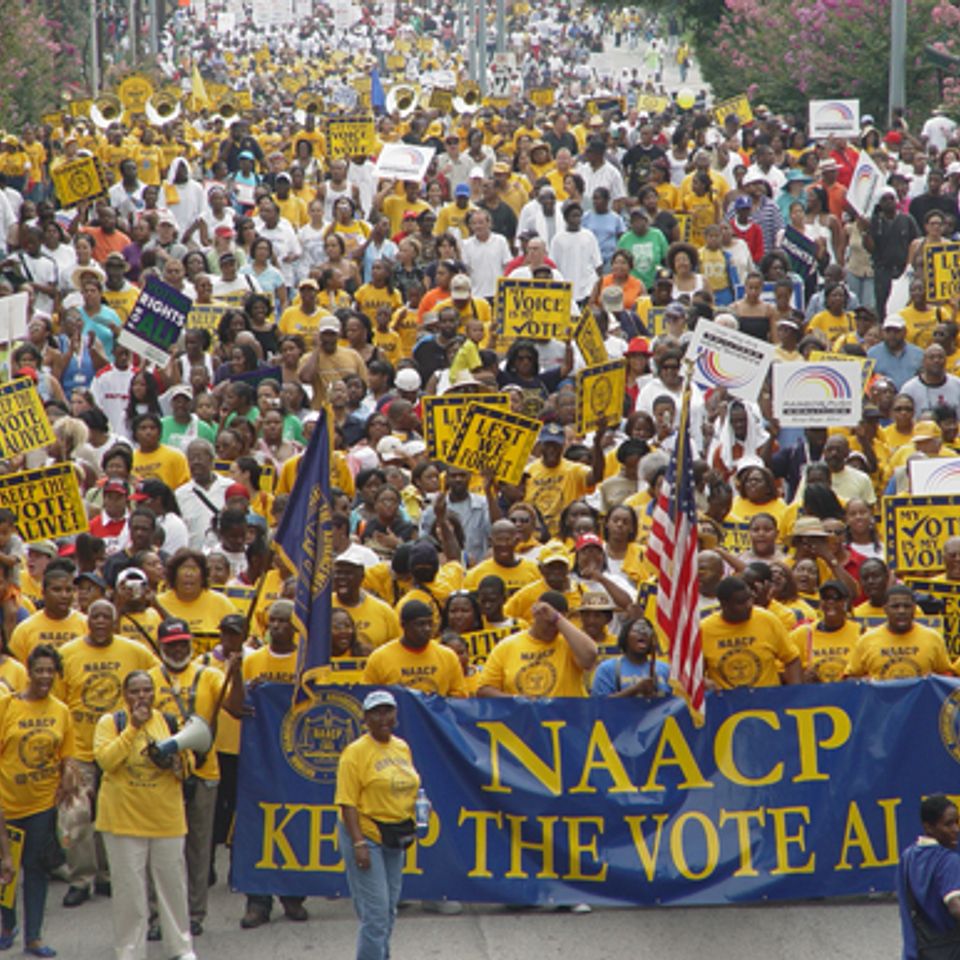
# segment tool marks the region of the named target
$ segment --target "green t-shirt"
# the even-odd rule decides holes
[[[204,439],[213,444],[216,439],[216,429],[202,420],[193,413],[189,424],[178,423],[172,415],[163,417],[161,421],[161,443],[172,447],[185,453],[187,445],[194,439]]]
[[[634,257],[634,267],[631,274],[640,279],[648,290],[652,288],[657,267],[663,262],[669,246],[668,242],[663,233],[656,227],[650,227],[642,237],[631,230],[622,236],[617,244],[617,248],[628,251]]]

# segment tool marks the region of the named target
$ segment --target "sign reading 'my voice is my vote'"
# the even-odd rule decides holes
[[[696,729],[679,699],[448,700],[398,688],[399,736],[406,740],[434,809],[426,835],[406,854],[404,894],[413,898],[519,903],[708,904],[848,895],[893,889],[899,852],[917,837],[921,796],[952,788],[960,775],[960,680],[935,677],[879,683],[853,682],[732,691],[708,696],[705,727]],[[235,888],[284,895],[336,896],[346,894],[334,799],[337,761],[344,746],[363,732],[362,687],[319,687],[314,698],[292,708],[289,686],[267,686],[252,692],[253,713],[244,722],[232,880]]]

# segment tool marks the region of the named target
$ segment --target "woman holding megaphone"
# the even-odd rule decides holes
[[[195,960],[188,915],[184,839],[187,829],[181,781],[180,755],[165,755],[156,745],[170,739],[170,728],[163,714],[154,708],[155,686],[149,674],[139,669],[127,675],[123,685],[124,709],[102,716],[95,730],[94,755],[103,775],[98,800],[96,827],[103,835],[111,873],[115,955],[118,960],[138,960],[146,956],[148,917],[146,873],[148,864],[156,890],[160,922],[167,955],[184,960]]]

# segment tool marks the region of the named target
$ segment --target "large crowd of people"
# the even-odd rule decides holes
[[[351,157],[330,152],[322,113],[300,109],[289,84],[330,48],[313,20],[289,32],[241,23],[225,34],[181,11],[163,38],[158,70],[195,95],[194,62],[210,82],[252,91],[252,109],[186,108],[162,126],[128,112],[103,125],[70,115],[6,132],[0,157],[0,296],[29,293],[27,333],[9,348],[10,375],[33,380],[57,438],[51,446],[5,460],[4,473],[61,462],[73,465],[89,515],[89,531],[63,540],[22,541],[13,511],[0,509],[0,811],[26,833],[21,892],[27,952],[52,957],[41,927],[57,808],[68,809],[76,836],[61,867],[68,908],[113,889],[118,958],[139,958],[151,938],[188,959],[204,925],[213,851],[228,839],[235,795],[244,684],[295,681],[298,635],[292,619],[296,574],[271,547],[322,408],[332,425],[332,649],[344,679],[451,696],[669,696],[668,641],[656,628],[648,543],[653,509],[678,438],[686,343],[702,319],[776,346],[775,362],[802,360],[818,349],[872,360],[861,421],[853,428],[782,427],[766,386],[756,403],[694,388],[690,409],[699,527],[700,617],[709,688],[903,678],[960,671],[944,634],[920,621],[913,591],[886,556],[878,531],[881,498],[909,490],[911,460],[959,455],[960,355],[956,301],[928,303],[922,268],[925,248],[959,232],[960,134],[947,115],[897,117],[889,129],[867,115],[856,137],[811,140],[802,120],[757,103],[747,124],[731,113],[719,125],[701,100],[685,110],[662,87],[664,72],[690,69],[677,29],[630,10],[582,13],[565,6],[510,15],[504,96],[444,113],[424,98],[375,112],[376,149]],[[608,356],[627,368],[621,417],[584,436],[577,430],[576,374],[588,364],[574,343],[502,337],[494,304],[501,277],[570,281],[575,312],[593,311]],[[521,481],[514,485],[448,465],[424,424],[424,397],[497,393],[542,425]],[[371,13],[339,36],[341,57],[317,73],[317,89],[330,99],[406,41],[408,66],[394,82],[415,84],[446,71],[461,83],[466,69],[452,7],[434,15],[405,11],[384,31]],[[166,364],[149,363],[120,342],[120,331],[145,282],[156,276],[200,306]],[[214,750],[169,765],[140,748],[195,713],[217,728]],[[97,157],[110,183],[104,196],[64,209],[51,185],[58,166],[82,156]],[[435,149],[422,181],[378,179],[374,160],[382,145],[399,142]],[[886,178],[875,210],[864,219],[845,199],[860,154],[870,154]],[[608,46],[636,52],[636,68],[598,71],[589,58],[607,35]],[[247,890],[244,929],[269,921],[273,897]],[[949,539],[939,579],[960,583],[960,539]],[[17,913],[3,909],[0,951],[16,941]],[[344,826],[364,870],[364,832],[348,816]],[[308,919],[302,897],[280,900],[291,921]],[[783,244],[800,234],[814,254],[798,259]],[[42,750],[23,747],[38,724],[49,732]],[[529,94],[547,87],[555,94],[545,106]],[[143,795],[164,809],[144,819]],[[141,889],[149,858],[155,896]],[[354,89],[351,116],[368,108]]]

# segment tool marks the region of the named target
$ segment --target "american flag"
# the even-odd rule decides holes
[[[694,491],[693,459],[689,431],[690,415],[690,380],[685,388],[675,451],[654,507],[652,526],[648,544],[648,557],[658,572],[657,621],[671,645],[671,677],[685,693],[692,710],[699,715],[704,711],[703,659],[698,607],[697,544],[697,516]]]

